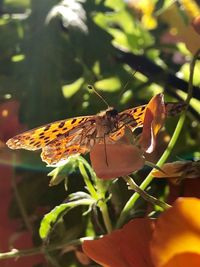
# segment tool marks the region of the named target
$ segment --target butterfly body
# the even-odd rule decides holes
[[[132,132],[137,128],[143,126],[144,117],[146,105],[141,106],[126,110],[122,112],[118,113],[116,109],[112,107],[95,115],[79,117],[53,122],[18,135],[8,140],[7,145],[12,149],[18,149],[35,150],[42,149],[41,157],[43,161],[49,164],[56,164],[62,160],[66,160],[69,156],[79,154],[84,154],[90,151],[94,144],[108,142],[115,142],[121,138],[124,134],[125,126],[129,128]],[[180,105],[180,103],[165,103],[167,114],[173,113],[178,113],[184,104]]]
[[[112,107],[109,107],[107,110],[103,111],[96,115],[95,119],[96,127],[96,138],[101,139],[103,138],[110,133],[115,132],[118,128],[119,130],[119,115],[117,110]]]

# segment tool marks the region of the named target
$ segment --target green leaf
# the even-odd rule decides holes
[[[30,5],[30,0],[5,0],[4,3],[4,4],[8,9],[8,7],[13,8],[14,8],[18,9],[23,7],[24,8],[28,8]]]
[[[47,237],[53,227],[56,223],[60,219],[71,209],[81,205],[91,205],[95,203],[95,202],[93,199],[89,198],[84,198],[82,199],[65,203],[55,207],[54,209],[44,216],[43,220],[41,222],[39,233],[41,238],[44,239]]]
[[[104,91],[112,92],[118,90],[122,87],[122,85],[119,78],[114,76],[106,79],[100,80],[98,81],[94,84],[96,89]]]
[[[90,200],[92,199],[90,195],[89,194],[82,191],[78,191],[74,193],[73,193],[68,196],[68,201],[74,201],[84,199],[90,199]]]
[[[59,184],[62,180],[63,180],[70,174],[74,172],[78,165],[78,160],[79,156],[72,156],[74,157],[70,157],[64,162],[65,163],[61,165],[52,170],[49,174],[48,172],[48,176],[50,176],[53,178],[50,181],[49,185],[52,186]]]
[[[84,83],[84,79],[82,77],[78,79],[77,80],[70,84],[64,85],[62,87],[62,91],[65,98],[69,98],[73,96],[80,88],[83,84]]]

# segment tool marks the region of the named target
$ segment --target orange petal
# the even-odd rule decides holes
[[[122,176],[127,175],[137,170],[141,169],[144,165],[145,161],[143,157],[142,152],[139,148],[131,144],[120,143],[119,142],[112,144],[96,144],[92,149],[90,153],[90,157],[92,166],[96,173],[99,178],[105,179],[109,179],[116,178]]]
[[[199,267],[200,265],[200,255],[196,253],[181,253],[183,254],[176,255],[165,265],[162,267],[173,267],[171,266],[180,267],[188,266],[195,267]]]
[[[199,218],[200,210],[200,200],[195,198],[180,198],[175,202],[173,207],[163,213],[159,218],[155,226],[155,230],[153,236],[151,246],[151,251],[152,259],[156,267],[173,267],[175,266],[186,267],[190,266],[195,267],[199,266],[200,252],[200,222]],[[193,260],[199,263],[195,265],[187,264]],[[191,255],[195,254],[195,258],[191,260]],[[177,260],[182,265],[177,265],[176,259]]]
[[[122,232],[123,236],[122,239],[123,241],[121,245],[122,251],[127,261],[130,265],[130,266],[145,267],[153,267],[153,264],[151,260],[150,253],[150,241],[151,239],[154,226],[154,220],[149,219],[145,218],[141,218],[139,219],[135,219],[131,221],[123,227]]]
[[[194,161],[175,161],[177,162],[168,163],[164,164],[161,169],[162,169],[162,171],[156,170],[153,171],[153,176],[157,178],[179,178],[183,179],[190,178],[196,178],[200,177],[200,161],[192,162]]]
[[[82,247],[85,254],[87,255],[92,259],[103,266],[110,267],[129,267],[128,262],[127,264],[120,250],[120,247],[122,240],[121,230],[117,230],[111,233],[112,234],[107,235],[100,239],[91,241],[92,240],[84,241]]]
[[[162,171],[157,170],[153,170],[153,171],[152,175],[157,178],[177,178],[182,176],[184,170],[184,166],[185,162],[184,161],[180,161],[178,162],[166,163],[161,167]]]
[[[145,152],[150,153],[154,150],[156,143],[156,137],[159,131],[162,127],[164,123],[166,115],[165,109],[164,98],[163,94],[159,94],[155,96],[154,96],[147,105],[146,111],[145,112],[143,128],[142,134],[140,139],[140,143]]]
[[[105,236],[99,240],[89,241],[84,241],[82,246],[85,253],[91,258],[103,266],[110,267],[153,267],[150,257],[149,248],[149,244],[151,237],[152,233],[153,221],[149,219],[134,219],[124,226],[122,229],[114,231],[110,234]]]

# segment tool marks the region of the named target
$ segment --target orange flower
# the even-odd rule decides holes
[[[200,210],[200,200],[193,198],[179,198],[175,203],[173,207],[162,213],[157,220],[153,220],[146,218],[136,219],[132,220],[121,229],[114,231],[110,234],[98,240],[90,241],[84,241],[83,246],[82,246],[85,253],[91,258],[103,266],[108,267],[175,267],[186,267],[190,266],[195,267],[200,267],[200,222],[199,218]]]
[[[141,267],[153,267],[151,260],[150,253],[150,243],[154,221],[150,219],[140,219],[135,219],[126,224],[122,229],[114,231],[110,234],[105,236],[98,240],[89,241],[84,241],[83,246],[83,250],[87,255],[98,263],[106,267],[130,267],[134,266]]]
[[[195,267],[200,267],[200,222],[199,218],[200,210],[200,200],[193,198],[179,198],[175,203],[173,207],[162,214],[158,220],[154,231],[151,246],[152,261],[153,261],[156,267],[186,267],[190,266]]]
[[[91,149],[90,156],[92,166],[96,173],[99,178],[106,179],[110,179],[130,174],[131,173],[142,168],[145,164],[144,155],[143,157],[144,152],[149,153],[153,152],[156,144],[156,138],[159,131],[163,125],[165,120],[165,109],[164,98],[163,94],[158,94],[151,99],[147,105],[144,117],[143,130],[141,136],[138,141],[134,141],[133,135],[131,131],[127,126],[125,129],[125,134],[119,141],[113,142],[107,138],[106,140],[106,144],[97,144]]]

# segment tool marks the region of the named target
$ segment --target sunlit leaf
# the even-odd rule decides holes
[[[68,160],[67,160],[59,166],[52,170],[48,175],[48,176],[52,177],[50,181],[50,186],[53,186],[58,184],[70,174],[73,173],[78,166],[78,156],[74,156],[76,157],[69,157]]]
[[[72,83],[71,84],[63,85],[62,88],[63,94],[65,98],[69,98],[73,96],[80,88],[84,81],[83,78],[80,78],[78,79]]]
[[[112,77],[110,78],[109,78],[97,81],[94,85],[95,85],[95,88],[99,89],[99,90],[111,92],[114,91],[119,90],[121,87],[122,86],[119,78],[117,77]]]
[[[92,199],[86,198],[75,201],[73,201],[66,203],[60,205],[55,207],[54,209],[44,216],[43,220],[41,222],[39,233],[41,238],[44,239],[47,237],[52,228],[58,220],[62,217],[71,209],[81,205],[91,205],[95,202]]]

